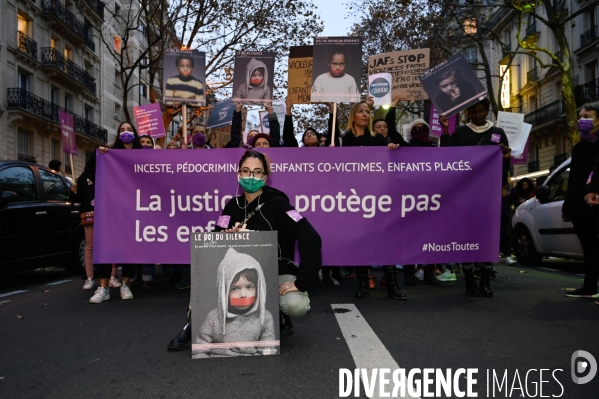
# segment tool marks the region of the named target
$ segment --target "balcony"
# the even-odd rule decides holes
[[[534,125],[532,126],[540,125],[544,123],[560,117],[565,113],[565,108],[564,101],[561,99],[552,102],[536,110],[525,115],[524,120],[525,122]]]
[[[24,53],[37,60],[37,42],[30,38],[22,32],[18,30],[18,47],[20,51]]]
[[[36,159],[35,156],[30,155],[26,154],[18,153],[18,160],[21,161],[33,163],[36,163]]]
[[[575,87],[575,95],[576,105],[580,107],[581,106],[588,102],[591,102],[599,100],[599,78],[580,86]]]
[[[538,73],[538,67],[537,69],[536,67],[531,70],[527,72],[527,81],[530,82],[536,82],[539,80]]]
[[[67,75],[89,91],[96,97],[96,84],[93,78],[82,68],[70,60],[64,57],[65,56],[55,49],[50,47],[41,48],[42,67],[54,68]]]
[[[90,37],[86,25],[82,22],[58,0],[42,0],[42,13],[51,15],[59,21],[61,25],[67,28],[71,31],[75,33],[75,37],[87,45],[93,51],[95,51],[95,44],[92,37]]]
[[[7,88],[7,109],[20,109],[38,116],[56,124],[60,126],[59,113],[60,110],[66,111],[65,109],[57,105],[32,94],[24,89],[14,88]],[[103,143],[107,142],[107,131],[99,126],[78,115],[73,114],[75,131],[88,137]]]
[[[568,159],[569,155],[567,153],[563,153],[554,156],[554,165],[559,165]]]
[[[85,0],[85,4],[95,13],[102,19],[100,20],[104,20],[104,9],[105,5],[103,2],[96,0]]]
[[[528,172],[530,173],[539,171],[540,168],[539,161],[537,160],[535,161],[528,162],[527,167],[528,165]]]
[[[486,27],[490,30],[492,30],[498,26],[508,15],[512,10],[512,9],[506,7],[502,7],[496,12],[495,12],[491,19],[486,23]]]
[[[590,29],[583,33],[580,37],[580,48],[584,47],[592,42],[598,38],[598,25],[595,25]]]

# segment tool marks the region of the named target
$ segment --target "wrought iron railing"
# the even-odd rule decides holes
[[[563,99],[561,99],[552,102],[536,110],[525,115],[524,121],[535,126],[559,117],[565,113],[565,107]]]
[[[7,108],[12,109],[22,109],[49,120],[58,124],[60,123],[59,114],[60,110],[66,111],[73,114],[75,131],[104,143],[107,141],[107,130],[78,115],[72,113],[57,105],[32,94],[24,89],[14,88],[7,88]]]
[[[528,172],[530,173],[539,171],[540,168],[539,161],[537,160],[535,161],[528,162]]]
[[[25,53],[33,58],[37,60],[37,42],[27,36],[27,35],[20,31],[18,31],[18,47],[20,51]]]
[[[21,161],[33,163],[36,163],[36,159],[35,156],[30,155],[26,154],[18,153],[18,160]]]
[[[563,153],[554,156],[554,165],[559,165],[568,159],[569,155],[567,153]]]
[[[61,53],[55,49],[50,47],[41,48],[41,53],[42,65],[55,67],[66,73],[75,80],[87,87],[92,94],[96,95],[96,84],[91,76],[86,71],[71,60],[67,58]]]
[[[498,10],[486,24],[487,28],[491,30],[495,28],[510,12],[512,10],[509,8],[503,7]]]
[[[49,13],[57,17],[79,36],[84,40],[88,47],[95,51],[95,44],[93,40],[90,36],[86,25],[81,21],[58,0],[42,0],[42,13]]]
[[[591,102],[599,100],[599,79],[596,79],[583,85],[579,86],[575,88],[575,97],[577,106],[581,106],[588,102]]]
[[[538,70],[536,67],[531,70],[527,72],[527,81],[529,82],[533,82],[538,81]]]
[[[593,27],[582,34],[581,33],[580,40],[580,47],[583,47],[590,43],[599,37],[598,34],[598,25],[594,25]]]
[[[105,5],[103,2],[95,0],[86,0],[86,2],[93,11],[104,20],[104,9]]]

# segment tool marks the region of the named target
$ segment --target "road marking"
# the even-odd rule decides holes
[[[5,303],[11,302],[11,300],[8,300],[0,302],[0,306],[1,305]]]
[[[368,370],[368,375],[372,375],[372,369],[377,368],[387,368],[392,371],[400,368],[384,345],[377,336],[354,304],[330,304],[335,312],[335,316],[355,362],[356,368]],[[379,379],[377,378],[374,385],[374,395],[370,398],[379,398]],[[413,398],[420,399],[419,397],[406,396],[401,398]],[[404,380],[404,387],[408,382]]]
[[[549,268],[541,267],[537,267],[537,269],[556,272],[561,272],[561,270]]]
[[[56,285],[72,281],[75,281],[71,279],[72,280],[64,280],[51,283],[46,284],[46,286],[49,286]]]
[[[10,293],[1,294],[0,297],[5,297],[13,295],[23,293],[28,291],[26,290],[17,290],[19,291],[8,292]]]

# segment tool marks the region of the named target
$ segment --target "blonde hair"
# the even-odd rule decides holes
[[[352,131],[353,133],[354,118],[359,106],[362,104],[368,105],[367,106],[369,110],[369,118],[368,123],[366,127],[367,127],[371,136],[376,136],[376,134],[373,129],[372,124],[372,116],[370,113],[370,108],[369,104],[365,101],[361,101],[361,102],[354,104],[351,109],[349,115],[348,122],[346,127],[346,131]]]

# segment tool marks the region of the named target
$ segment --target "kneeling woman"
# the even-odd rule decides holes
[[[318,272],[322,265],[321,252],[322,241],[319,235],[309,222],[298,213],[290,203],[286,193],[264,185],[271,171],[264,155],[256,151],[246,151],[240,160],[237,178],[244,193],[230,200],[225,207],[222,214],[230,217],[227,230],[232,231],[240,229],[259,231],[277,231],[279,252],[279,279],[280,331],[281,335],[289,335],[293,333],[293,327],[290,318],[304,315],[311,308],[307,290],[314,281],[318,281]],[[169,343],[168,349],[188,349],[191,343],[190,312],[188,312],[188,323],[180,334]],[[296,241],[298,245],[301,260],[299,266],[293,261]],[[222,229],[217,226],[217,231]]]

